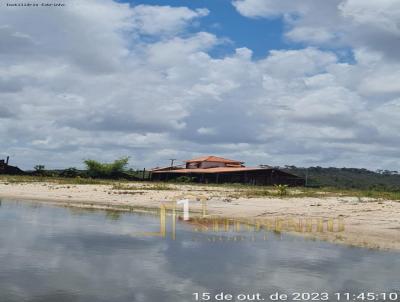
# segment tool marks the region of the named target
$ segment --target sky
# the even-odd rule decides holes
[[[12,164],[27,169],[42,163],[48,168],[82,167],[82,161],[89,158],[107,161],[129,155],[131,167],[138,168],[168,165],[170,157],[183,160],[202,155],[215,155],[244,161],[248,164],[351,167],[398,170],[400,142],[400,3],[396,0],[296,0],[144,0],[140,1],[84,0],[68,0],[63,7],[7,7],[5,2],[0,3],[0,158],[10,155]]]

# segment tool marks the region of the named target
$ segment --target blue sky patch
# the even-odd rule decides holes
[[[222,57],[230,53],[233,53],[235,48],[246,47],[253,51],[253,58],[257,59],[265,57],[270,50],[279,49],[292,49],[298,47],[285,41],[283,37],[284,25],[281,18],[268,19],[264,18],[248,18],[240,15],[230,1],[226,0],[206,0],[198,1],[178,0],[174,1],[166,0],[142,0],[140,1],[118,1],[129,3],[133,5],[145,4],[146,5],[166,5],[174,7],[184,6],[192,9],[207,8],[211,13],[207,16],[200,19],[197,26],[192,27],[191,31],[204,31],[212,33],[221,38],[226,38],[229,42],[212,50],[210,54],[214,57]]]

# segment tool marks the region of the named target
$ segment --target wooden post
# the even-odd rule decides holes
[[[146,180],[145,179],[146,168],[143,169],[142,180]]]
[[[6,166],[8,166],[9,160],[9,156],[7,156],[6,161]]]

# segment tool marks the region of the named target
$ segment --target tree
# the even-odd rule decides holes
[[[45,166],[43,165],[35,165],[34,168],[36,172],[41,173],[45,170]]]
[[[102,163],[95,160],[89,159],[84,161],[87,168],[87,172],[90,177],[97,178],[114,178],[119,177],[126,172],[126,167],[129,161],[129,157],[123,157],[118,159],[111,163]]]
[[[34,175],[45,177],[48,177],[53,176],[51,172],[46,170],[44,165],[37,165],[35,166],[34,167],[35,170]]]

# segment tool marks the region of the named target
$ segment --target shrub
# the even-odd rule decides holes
[[[286,196],[288,193],[288,189],[287,191],[288,185],[284,185],[282,184],[277,185],[275,184],[274,186],[277,191],[278,191],[278,195],[282,197],[282,196]]]
[[[60,175],[61,177],[74,178],[80,176],[81,176],[79,171],[76,168],[72,167],[67,169],[66,169],[61,172]]]

